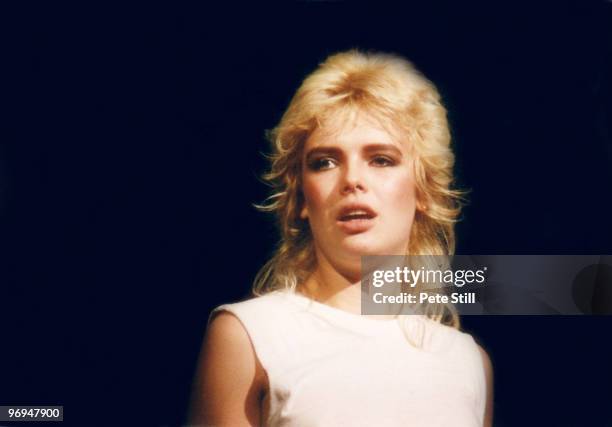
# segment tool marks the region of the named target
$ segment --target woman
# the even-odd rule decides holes
[[[492,424],[492,376],[489,358],[468,334],[459,331],[457,315],[451,306],[424,316],[377,317],[360,315],[360,263],[362,255],[450,255],[455,247],[453,225],[459,212],[459,192],[451,189],[453,159],[446,113],[435,87],[404,59],[388,54],[363,53],[354,50],[330,56],[299,88],[278,126],[269,134],[273,147],[271,170],[265,177],[276,190],[262,209],[276,213],[282,238],[277,252],[256,277],[253,299],[216,308],[210,316],[192,408],[192,424],[220,426],[258,425],[285,426],[479,426]]]

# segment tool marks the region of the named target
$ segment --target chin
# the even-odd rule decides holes
[[[345,237],[340,244],[341,249],[356,256],[375,255],[385,255],[396,254],[398,245],[389,245],[389,242],[384,242],[382,237],[373,234],[363,233],[361,234],[357,234]]]
[[[345,252],[355,256],[381,255],[387,255],[391,253],[388,248],[380,247],[374,244],[366,242],[352,242],[341,246]]]

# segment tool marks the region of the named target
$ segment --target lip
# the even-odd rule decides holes
[[[336,223],[341,230],[348,234],[355,234],[364,232],[373,227],[377,216],[377,214],[370,206],[363,204],[350,204],[341,208],[336,218]],[[348,220],[341,220],[341,218],[355,210],[363,210],[371,217],[367,218],[363,218]]]

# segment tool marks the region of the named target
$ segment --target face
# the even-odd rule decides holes
[[[364,113],[359,113],[354,121],[348,123],[338,120],[331,120],[328,125],[315,131],[306,142],[302,162],[302,176],[304,204],[300,217],[309,221],[318,257],[322,255],[335,264],[354,265],[360,262],[361,255],[401,255],[406,253],[417,204],[412,156],[408,144],[397,135],[390,133],[373,118]]]

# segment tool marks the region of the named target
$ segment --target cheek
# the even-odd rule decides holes
[[[329,180],[325,180],[317,179],[317,177],[304,177],[303,182],[303,193],[306,204],[311,214],[316,213],[316,210],[322,208],[331,191],[332,191]]]
[[[382,188],[383,192],[382,196],[385,200],[385,204],[395,207],[394,211],[402,215],[406,215],[416,207],[416,188],[414,180],[411,174],[405,173],[387,180]]]

